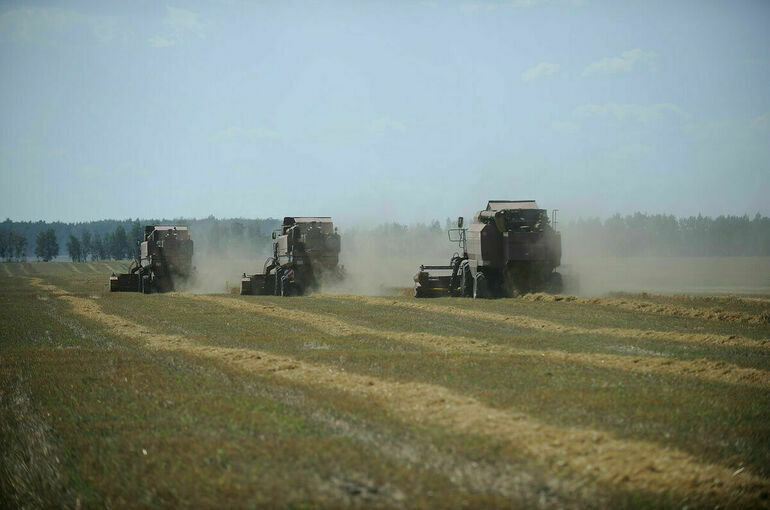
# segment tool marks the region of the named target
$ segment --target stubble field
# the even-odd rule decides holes
[[[544,507],[769,507],[770,503],[770,297],[616,295],[592,299],[538,295],[498,300],[431,299],[318,294],[299,298],[186,294],[146,295],[107,292],[107,278],[118,262],[0,264],[0,489],[3,507],[335,507],[346,506],[436,508]]]

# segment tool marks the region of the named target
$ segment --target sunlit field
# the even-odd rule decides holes
[[[614,293],[599,298],[539,295],[500,300],[430,299],[320,294],[291,298],[231,295],[108,293],[108,274],[123,270],[120,262],[0,264],[0,503],[5,507],[373,507],[380,508],[769,507],[770,486],[770,296],[754,292],[751,296]]]

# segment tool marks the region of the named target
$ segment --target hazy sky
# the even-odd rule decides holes
[[[413,222],[473,213],[489,198],[537,199],[542,207],[561,209],[563,218],[639,211],[705,215],[770,213],[770,1],[640,1],[374,2],[308,1],[243,2],[222,0],[205,2],[0,2],[0,216],[24,220],[81,220],[131,217],[332,215],[343,225],[365,220]]]

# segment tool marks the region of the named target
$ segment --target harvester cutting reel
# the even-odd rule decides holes
[[[147,294],[151,292],[153,287],[153,279],[151,273],[137,261],[135,260],[130,263],[128,273],[117,274],[113,272],[110,278],[110,292],[139,292]]]
[[[447,266],[437,266],[421,265],[420,269],[414,278],[415,284],[414,297],[435,297],[442,296],[483,298],[488,296],[488,288],[485,275],[481,272],[472,270],[471,263],[467,258],[455,253]],[[437,272],[444,274],[435,274]]]
[[[276,258],[270,257],[264,263],[262,273],[251,275],[243,274],[241,284],[241,294],[244,295],[250,294],[261,295],[290,296],[300,294],[303,290],[295,278],[295,271],[293,267],[284,267],[278,264]]]

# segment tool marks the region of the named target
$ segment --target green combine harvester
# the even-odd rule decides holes
[[[192,276],[194,269],[192,265],[193,245],[187,226],[174,226],[153,225],[145,227],[144,238],[140,246],[140,258],[131,263],[128,273],[120,274],[113,273],[110,278],[110,292],[140,292],[144,293],[173,291]]]
[[[535,201],[492,200],[488,202],[487,208],[477,213],[471,226],[463,229],[463,218],[459,217],[457,227],[449,231],[450,241],[457,242],[462,251],[451,256],[449,265],[443,266],[422,265],[415,276],[414,296],[421,297],[454,296],[477,297],[510,297],[530,292],[545,291],[555,293],[562,292],[562,275],[554,270],[561,264],[561,234],[553,228],[557,211],[553,211],[550,220],[547,210],[539,209]]]

